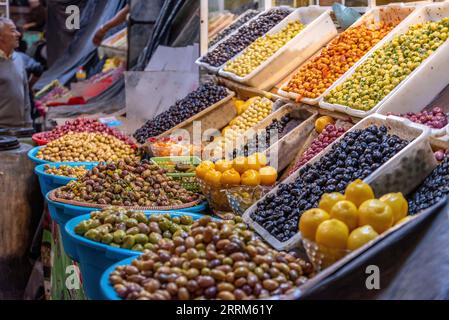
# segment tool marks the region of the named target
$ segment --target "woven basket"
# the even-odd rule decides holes
[[[167,211],[183,209],[190,208],[198,205],[205,199],[201,198],[193,202],[187,203],[182,205],[174,206],[147,207],[135,206],[119,206],[124,207],[131,210],[150,211]],[[57,198],[55,195],[55,193],[59,188],[52,191],[48,196],[49,199],[53,201],[70,205],[83,207],[90,208],[97,208],[102,209],[114,206],[109,204],[105,205],[88,203]]]

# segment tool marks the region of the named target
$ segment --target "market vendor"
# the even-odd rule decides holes
[[[95,34],[93,39],[93,43],[97,46],[100,46],[105,36],[109,31],[115,27],[116,27],[125,22],[128,14],[130,10],[129,4],[127,4],[124,8],[117,13],[116,16],[109,21],[105,24],[100,27]]]
[[[10,19],[4,18],[0,18],[0,127],[29,127],[32,125],[31,114],[31,106],[27,74],[23,59],[14,51],[19,45],[20,34],[15,25]]]

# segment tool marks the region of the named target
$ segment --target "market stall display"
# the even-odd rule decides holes
[[[347,109],[360,110],[364,113],[358,113],[363,116],[369,114],[371,110],[376,110],[381,102],[387,96],[397,87],[435,51],[446,41],[448,34],[449,18],[445,18],[435,22],[431,21],[409,25],[408,31],[402,34],[398,34],[390,41],[370,55],[352,74],[342,81],[325,96],[324,101],[330,105],[339,105]]]
[[[113,136],[103,133],[91,133],[84,132],[80,133],[69,133],[49,143],[38,151],[36,157],[38,159],[54,162],[95,162],[117,160],[126,158],[133,159],[138,159],[136,152],[131,146],[118,139]]]
[[[290,9],[284,8],[274,8],[258,15],[229,36],[214,47],[203,57],[197,60],[197,63],[211,71],[216,72],[228,61],[243,50],[258,38],[262,36],[280,22],[292,12]]]
[[[56,230],[67,255],[80,265],[83,288],[90,299],[143,300],[200,299],[238,300],[247,299],[297,299],[337,276],[342,266],[350,268],[357,259],[367,257],[394,237],[417,225],[448,197],[449,141],[448,102],[442,89],[449,80],[445,56],[449,32],[448,3],[425,5],[396,5],[372,8],[348,29],[338,35],[326,9],[314,7],[295,9],[280,7],[245,16],[225,33],[197,63],[212,73],[219,74],[147,122],[132,135],[142,146],[138,149],[132,138],[95,120],[74,119],[51,131],[35,135],[34,140],[43,146],[29,151],[29,158],[39,165],[35,168]],[[82,90],[122,73],[121,59],[110,57],[101,72],[77,88]],[[278,93],[262,91],[256,82],[239,81],[256,73],[264,83],[280,83]],[[56,81],[37,95],[45,101],[61,91]],[[296,71],[283,80],[278,76],[296,62]],[[228,15],[216,20],[217,30],[230,20]],[[201,123],[201,142],[192,134]]]
[[[319,207],[304,212],[299,221],[299,227],[307,253],[316,270],[321,270],[331,265],[352,251],[356,250],[377,238],[395,225],[404,223],[408,218],[408,204],[402,193],[389,193],[375,200],[374,192],[369,185],[360,180],[355,180],[348,185],[343,194],[337,192],[323,195],[319,203]]]
[[[270,89],[321,48],[337,35],[337,30],[331,18],[330,13],[323,8],[315,7],[303,7],[297,9],[263,36],[258,38],[243,51],[226,63],[219,71],[219,75],[244,84],[261,89],[266,90]]]
[[[186,238],[182,238],[168,249],[158,246],[142,255],[130,264],[117,267],[109,276],[109,281],[120,298],[131,300],[145,300],[149,299],[166,300],[175,299],[186,300],[198,298],[232,300],[264,298],[283,295],[306,281],[312,274],[312,269],[308,263],[292,254],[273,250],[259,239],[255,238],[255,234],[237,217],[233,224],[228,221],[213,221],[206,216],[194,223]],[[181,266],[187,263],[191,267],[187,270],[181,270]],[[187,254],[185,257],[181,254],[185,249]],[[208,273],[200,271],[208,267]]]
[[[372,51],[381,40],[415,9],[411,7],[387,7],[383,8],[374,8],[369,11],[349,28],[341,34],[301,66],[295,74],[282,84],[278,93],[282,96],[306,103],[316,105],[322,97],[334,83],[357,63],[363,56]]]

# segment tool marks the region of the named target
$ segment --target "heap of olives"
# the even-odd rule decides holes
[[[303,284],[313,275],[313,269],[310,264],[297,257],[295,253],[280,252],[271,248],[251,232],[239,216],[231,220],[213,221],[210,216],[205,216],[193,223],[189,231],[172,239],[163,239],[146,251],[129,265],[119,266],[109,276],[110,283],[121,298],[129,300],[163,300],[216,299],[227,300],[262,299],[290,293]]]
[[[271,57],[304,29],[305,25],[298,21],[293,21],[280,31],[272,35],[266,35],[259,38],[246,49],[244,51],[241,55],[234,60],[227,63],[224,70],[231,72],[241,77],[243,77],[249,74],[265,61]]]
[[[90,240],[103,243],[118,248],[128,249],[136,251],[142,251],[145,249],[154,249],[154,245],[158,244],[163,239],[175,239],[181,236],[185,236],[193,223],[193,216],[171,216],[168,214],[161,214],[146,216],[144,212],[140,211],[133,211],[122,208],[112,207],[96,212],[92,212],[89,220],[82,221],[76,226],[74,231],[79,235],[83,236]]]
[[[72,181],[67,185],[55,191],[56,198],[94,204],[120,206],[133,206],[150,207],[175,206],[193,202],[199,199],[199,195],[186,190],[180,184],[171,177],[167,176],[165,170],[156,165],[152,164],[147,160],[137,161],[128,158],[117,162],[103,162],[91,170],[83,177],[76,181]]]
[[[65,135],[60,138],[49,143],[37,152],[36,158],[43,160],[54,162],[85,162],[116,161],[128,157],[135,159],[139,158],[133,148],[129,145],[113,136],[103,133],[81,132],[83,133],[70,133]]]
[[[376,51],[360,66],[356,70],[353,75],[340,85],[335,88],[324,98],[328,103],[344,105],[356,109],[367,111],[374,107],[397,86],[428,57],[444,43],[449,35],[449,18],[445,18],[437,22],[429,22],[412,25],[405,34],[397,36],[391,41]]]

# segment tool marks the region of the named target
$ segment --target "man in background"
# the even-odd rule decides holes
[[[23,59],[14,51],[19,45],[20,34],[12,21],[6,18],[0,18],[0,127],[29,127],[32,125],[31,114],[31,105],[29,92],[28,79]]]

